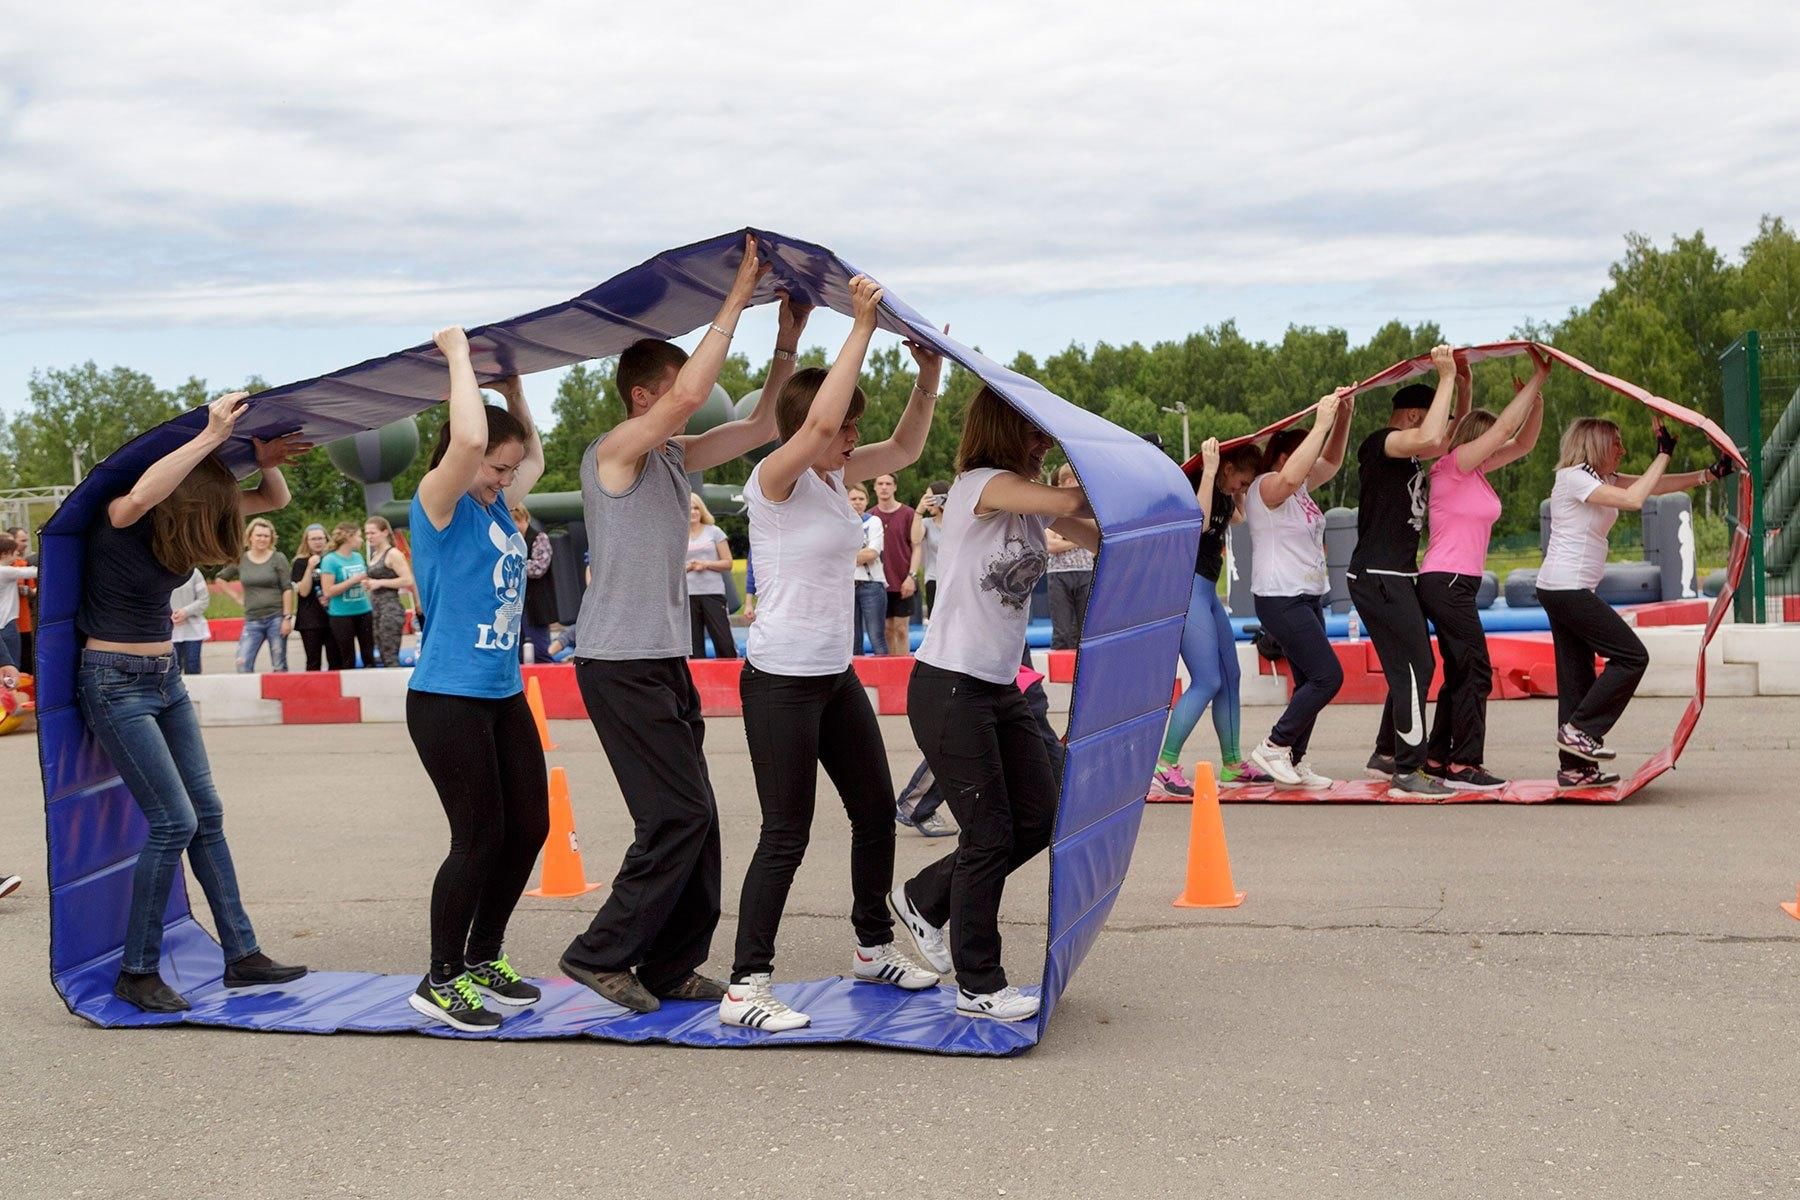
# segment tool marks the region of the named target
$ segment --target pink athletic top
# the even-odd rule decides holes
[[[1502,512],[1501,502],[1482,469],[1464,472],[1457,465],[1454,450],[1435,461],[1429,473],[1428,527],[1429,540],[1419,571],[1426,572],[1477,575],[1483,573],[1493,527]]]

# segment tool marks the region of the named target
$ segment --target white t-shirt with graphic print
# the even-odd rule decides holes
[[[1595,590],[1604,575],[1608,556],[1608,536],[1620,513],[1617,508],[1587,502],[1590,495],[1605,482],[1592,468],[1584,464],[1557,469],[1550,499],[1550,530],[1544,559],[1536,580],[1536,587],[1545,590]]]
[[[987,483],[1003,471],[984,467],[958,476],[948,494],[937,561],[937,591],[931,622],[917,656],[920,662],[994,683],[1007,683],[1016,680],[1028,625],[1032,592],[1046,569],[1045,531],[1053,518],[995,511],[979,517],[974,510]]]

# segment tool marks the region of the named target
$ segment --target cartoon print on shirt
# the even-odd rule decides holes
[[[1016,610],[1025,608],[1029,603],[1032,591],[1047,567],[1047,556],[1044,550],[1034,546],[1022,537],[1009,536],[1004,539],[1001,551],[987,560],[986,569],[980,580],[980,586],[983,591],[996,593],[1003,606]]]
[[[514,527],[509,534],[497,521],[491,521],[488,530],[489,539],[499,553],[491,574],[496,606],[491,624],[479,624],[475,648],[509,650],[516,648],[522,617],[527,547],[523,537]]]
[[[1408,524],[1416,532],[1422,532],[1428,505],[1428,476],[1420,467],[1419,461],[1415,456],[1411,461],[1414,468],[1414,473],[1408,485],[1409,497],[1411,510]]]

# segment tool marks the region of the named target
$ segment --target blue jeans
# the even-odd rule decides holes
[[[202,674],[202,651],[205,644],[203,640],[176,642],[173,648],[183,674]]]
[[[255,953],[259,946],[245,910],[223,829],[222,805],[214,787],[196,715],[174,657],[153,657],[84,650],[78,673],[77,699],[85,721],[114,764],[149,823],[150,833],[137,859],[122,962],[122,969],[136,973],[156,972],[160,962],[164,912],[169,892],[184,850],[208,900],[227,963]]]
[[[22,657],[22,645],[17,620],[0,627],[0,645],[4,646],[4,661],[9,662],[23,671],[26,667]]]
[[[1202,715],[1210,707],[1224,765],[1235,765],[1240,759],[1240,675],[1234,630],[1218,594],[1216,581],[1194,574],[1190,600],[1179,653],[1188,670],[1190,683],[1173,710],[1159,761],[1168,764],[1180,764],[1182,748]]]
[[[236,653],[236,668],[239,673],[254,673],[258,654],[264,643],[268,645],[272,671],[287,672],[287,640],[282,631],[283,616],[278,613],[264,618],[245,618]]]
[[[857,581],[855,585],[855,631],[853,637],[853,655],[863,653],[862,646],[866,635],[870,646],[869,654],[885,656],[888,652],[885,627],[887,612],[887,595],[885,579]]]

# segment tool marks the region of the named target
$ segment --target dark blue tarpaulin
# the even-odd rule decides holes
[[[548,980],[544,1002],[505,1023],[499,1038],[587,1037],[713,1046],[857,1042],[946,1053],[1011,1054],[1034,1045],[1108,916],[1128,866],[1169,703],[1200,521],[1198,507],[1180,469],[1155,447],[951,339],[889,291],[880,327],[934,347],[987,384],[1059,441],[1087,491],[1104,535],[1080,649],[1051,864],[1047,947],[1040,1018],[1022,1026],[958,1018],[949,987],[921,993],[852,985],[842,978],[778,986],[779,994],[814,1018],[810,1028],[775,1035],[719,1025],[714,1005],[672,1003],[651,1015],[628,1014],[567,980]],[[128,488],[148,465],[204,427],[204,408],[170,421],[112,453],[67,499],[41,533],[41,614],[38,638],[40,750],[50,851],[52,980],[72,1011],[103,1026],[186,1024],[296,1032],[415,1030],[457,1036],[415,1014],[405,1002],[418,976],[317,972],[288,987],[225,992],[220,949],[190,914],[184,886],[174,887],[166,913],[164,977],[194,1004],[186,1014],[148,1015],[113,998],[135,861],[147,827],[128,791],[83,725],[73,696],[78,651],[73,620],[81,588],[83,533],[110,500]],[[468,331],[476,369],[483,381],[617,354],[642,336],[673,338],[709,322],[728,289],[744,242],[740,231],[662,254],[565,303]],[[242,474],[252,466],[249,438],[299,431],[318,443],[369,430],[440,403],[448,388],[443,359],[428,344],[258,394],[224,454]],[[756,296],[760,304],[784,289],[847,314],[853,267],[823,247],[753,230],[773,269]],[[278,757],[280,733],[270,732],[271,753]]]

